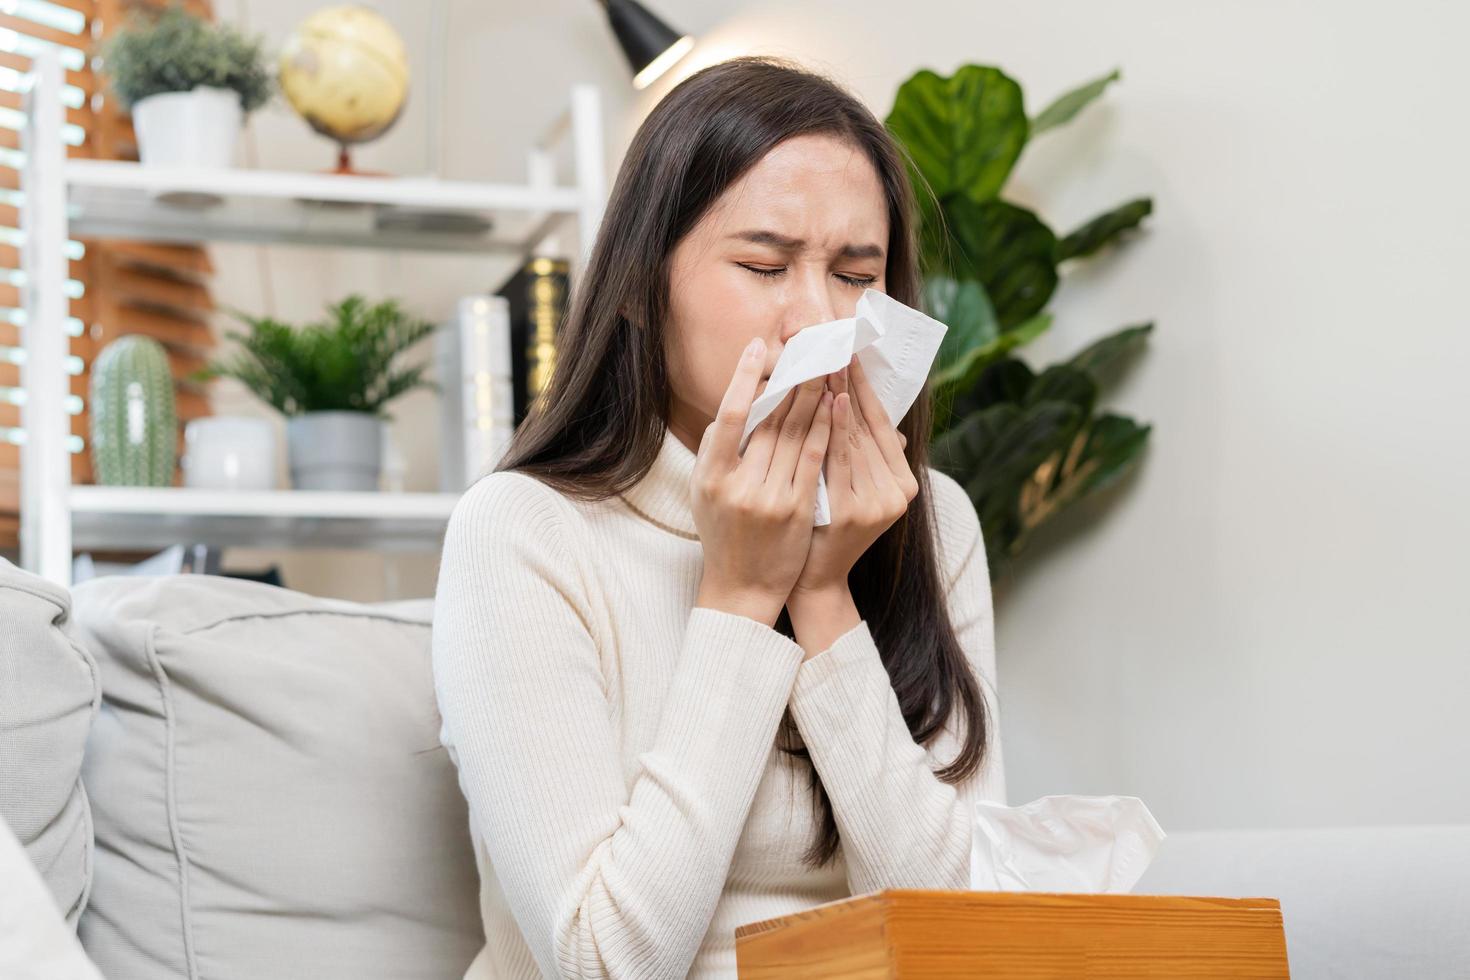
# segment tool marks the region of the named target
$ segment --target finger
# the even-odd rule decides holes
[[[853,444],[851,434],[851,396],[845,392],[833,396],[833,428],[829,441],[825,472],[829,496],[836,511],[838,506],[837,501],[848,501],[852,494],[852,460]]]
[[[833,394],[824,388],[820,396],[812,422],[803,444],[796,471],[794,484],[808,506],[814,505],[817,480],[817,476],[821,471],[831,437],[833,406]]]
[[[849,375],[849,388],[848,397],[851,419],[849,430],[852,446],[851,453],[852,487],[855,494],[861,499],[871,499],[877,492],[874,469],[876,459],[876,467],[886,470],[886,466],[872,441],[860,404],[852,391],[851,375]]]
[[[819,377],[800,384],[795,392],[796,398],[780,429],[769,471],[769,482],[785,491],[791,486],[808,432],[825,387],[825,377]]]
[[[713,423],[706,433],[710,443],[709,454],[712,461],[727,471],[739,464],[739,444],[764,364],[765,344],[761,338],[754,338],[744,350],[718,409]]]
[[[755,427],[741,459],[741,467],[750,473],[755,482],[765,481],[777,441],[778,434],[796,396],[796,389],[786,394],[772,412]]]
[[[905,444],[873,388],[860,361],[854,357],[851,375],[861,414],[888,470],[896,477],[901,473],[907,473],[909,469],[904,452]]]

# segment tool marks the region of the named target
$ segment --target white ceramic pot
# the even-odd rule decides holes
[[[301,490],[378,490],[379,486],[383,421],[378,417],[367,413],[346,411],[313,412],[288,419],[287,426],[290,466],[293,485]]]
[[[185,486],[193,488],[228,490],[268,490],[276,487],[276,439],[273,425],[268,419],[231,416],[215,416],[191,420],[185,427],[185,453],[181,462]]]
[[[201,86],[187,92],[164,93],[147,97],[134,104],[132,114],[141,164],[159,168],[227,168],[232,166],[237,138],[243,122],[243,113],[239,95],[235,90]],[[173,203],[206,204],[217,200],[211,195],[191,195],[171,192],[166,195]]]

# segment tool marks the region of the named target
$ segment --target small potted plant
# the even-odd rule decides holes
[[[434,331],[434,324],[408,315],[394,299],[371,304],[357,294],[328,306],[328,319],[297,328],[269,317],[255,317],[233,310],[232,314],[249,325],[249,332],[230,331],[227,335],[243,347],[232,359],[211,362],[196,378],[233,377],[287,418],[288,455],[293,486],[306,490],[374,490],[378,488],[382,431],[387,403],[413,389],[437,387],[424,377],[428,365],[398,366],[398,357]]]
[[[142,164],[150,166],[179,167],[229,167],[232,163],[236,138],[246,115],[263,105],[271,97],[273,82],[259,39],[249,39],[228,25],[213,25],[174,4],[153,17],[137,16],[102,45],[103,67],[119,100],[132,114]]]

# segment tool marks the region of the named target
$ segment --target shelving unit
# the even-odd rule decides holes
[[[514,184],[238,170],[157,170],[132,163],[67,160],[62,135],[62,66],[49,49],[36,56],[25,101],[22,262],[26,316],[21,484],[22,566],[60,584],[69,585],[73,547],[158,549],[177,542],[266,547],[366,547],[383,550],[436,549],[457,495],[449,493],[405,493],[282,491],[227,492],[179,488],[138,488],[70,485],[65,242],[75,235],[180,242],[228,241],[487,254],[525,258],[564,222],[575,221],[579,246],[571,273],[579,274],[600,222],[605,196],[601,102],[593,86],[574,86],[568,107],[528,152],[528,182]],[[560,186],[556,180],[557,152],[570,150],[574,183]]]
[[[299,491],[221,491],[196,489],[87,486],[71,486],[68,499],[74,545],[104,549],[153,548],[179,541],[204,542],[214,545],[280,548],[303,547],[356,547],[366,540],[381,551],[420,550],[436,546],[457,498],[456,494]]]

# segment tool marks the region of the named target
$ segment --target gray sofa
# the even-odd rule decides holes
[[[108,979],[458,978],[481,946],[476,874],[465,809],[451,764],[440,747],[429,659],[430,602],[366,605],[325,600],[253,583],[205,576],[97,579],[68,594],[0,561],[0,812],[88,954]],[[1282,900],[1294,977],[1470,978],[1470,827],[1172,833],[1135,892],[1275,897]],[[5,959],[5,895],[0,893],[0,976],[55,978],[80,973],[15,970]]]
[[[366,605],[321,599],[250,582],[207,576],[97,578],[66,592],[0,561],[0,811],[92,960],[107,978],[458,978],[482,946],[476,870],[466,811],[452,764],[441,747],[429,656],[430,601]]]
[[[1171,834],[1134,890],[1139,893],[1278,898],[1281,903],[1293,978],[1341,978],[1345,980],[1397,980],[1401,978],[1470,979],[1470,826],[1375,827],[1183,832]]]

